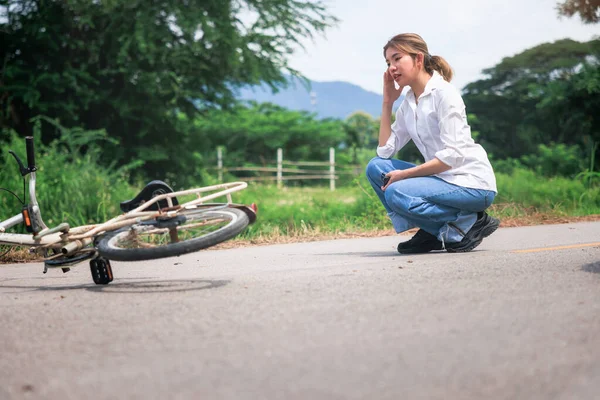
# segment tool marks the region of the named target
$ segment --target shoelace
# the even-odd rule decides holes
[[[444,239],[445,235],[447,237],[449,229],[449,225],[447,224],[445,224],[446,229],[445,234],[444,236],[444,233],[441,234],[442,250],[446,250],[445,245],[445,241]]]
[[[462,234],[463,238],[466,236],[465,232],[462,231],[462,230],[452,223],[446,223],[445,226],[445,232],[441,232],[442,233],[441,235],[442,249],[444,250],[446,249],[445,244],[445,237],[447,238],[450,226],[451,226],[457,230],[458,232]]]

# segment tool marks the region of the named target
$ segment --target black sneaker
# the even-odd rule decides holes
[[[445,246],[447,251],[452,253],[457,252],[468,252],[476,248],[481,243],[484,238],[490,236],[499,227],[500,221],[484,212],[479,212],[477,220],[471,229],[467,233],[459,243],[446,243]]]
[[[429,252],[433,250],[442,250],[443,248],[442,243],[433,235],[421,229],[409,240],[404,242],[399,243],[398,248],[398,252],[402,254],[412,254],[425,253]]]

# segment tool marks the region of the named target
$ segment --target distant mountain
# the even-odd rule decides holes
[[[237,97],[242,100],[253,100],[259,102],[269,102],[293,110],[304,110],[315,113],[321,118],[335,118],[344,119],[354,112],[363,111],[378,119],[381,113],[382,95],[368,91],[356,85],[343,81],[324,82],[311,81],[311,87],[309,91],[297,78],[290,77],[288,87],[273,94],[267,84],[241,89]]]

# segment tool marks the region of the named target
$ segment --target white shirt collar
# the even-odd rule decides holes
[[[423,92],[420,97],[426,96],[426,95],[430,94],[433,90],[437,89],[444,80],[444,78],[438,72],[434,70],[432,76],[428,81]],[[410,87],[410,92],[413,102],[416,102],[415,96],[413,91]]]

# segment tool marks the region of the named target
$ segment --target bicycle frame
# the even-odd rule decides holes
[[[5,230],[24,222],[23,214],[18,214],[0,223],[0,243],[25,246],[31,246],[41,248],[60,248],[61,253],[55,256],[71,255],[92,243],[94,237],[103,233],[122,228],[133,224],[163,216],[170,217],[176,216],[182,210],[213,206],[205,203],[216,198],[226,196],[228,205],[234,205],[230,194],[247,188],[247,182],[233,182],[174,192],[157,196],[133,210],[118,216],[100,224],[86,225],[71,228],[67,223],[62,223],[53,228],[47,228],[44,223],[44,229],[36,234],[16,234],[4,232]],[[35,194],[35,173],[32,173],[29,185],[31,205],[39,214],[39,207]],[[198,198],[173,207],[172,198],[184,196],[196,194]],[[149,207],[160,200],[166,200],[170,207],[157,211],[144,211]],[[203,197],[202,194],[207,192],[215,192]]]
[[[23,177],[29,175],[29,195],[28,214],[22,213],[0,222],[0,244],[19,246],[30,246],[32,252],[48,249],[61,250],[58,254],[44,258],[46,260],[73,255],[82,250],[87,251],[95,251],[88,246],[93,243],[94,238],[104,233],[120,229],[144,221],[162,217],[175,217],[180,211],[198,208],[217,207],[215,204],[204,204],[216,198],[225,196],[228,203],[219,203],[218,207],[238,206],[232,202],[231,194],[247,187],[247,182],[233,182],[162,194],[155,197],[134,209],[102,223],[72,227],[67,223],[62,223],[55,227],[49,229],[41,218],[41,213],[36,194],[36,174],[35,159],[33,149],[33,137],[26,138],[27,148],[28,168],[24,167],[20,159],[12,153],[19,164]],[[42,229],[31,234],[6,233],[7,229],[22,224],[32,226],[31,221],[26,221],[27,218],[35,220],[35,226]],[[196,194],[196,199],[174,206],[172,198]],[[160,200],[166,200],[169,207],[157,210],[146,210]],[[204,196],[208,192],[215,192]]]
[[[174,217],[182,210],[197,208],[207,201],[214,199],[218,197],[226,196],[227,200],[226,204],[221,206],[233,205],[231,193],[247,188],[247,183],[243,182],[234,182],[163,194],[155,197],[135,209],[114,218],[101,224],[81,226],[70,229],[68,233],[69,235],[67,239],[70,242],[60,249],[63,255],[70,255],[88,245],[92,242],[94,237],[100,234],[118,229],[143,221],[157,218],[162,216],[167,217]],[[172,199],[173,197],[190,195],[195,193],[199,198],[173,207]],[[158,211],[143,211],[160,200],[167,200],[169,207]],[[214,191],[220,190],[202,198],[201,193]]]
[[[12,234],[4,233],[5,230],[17,225],[24,223],[24,218],[22,212],[4,221],[0,221],[0,243],[15,244],[32,244],[27,238],[31,235],[19,234]],[[39,219],[43,228],[44,229],[48,229],[41,218],[41,214],[37,200],[35,188],[36,186],[36,174],[34,171],[29,173],[30,174],[29,183],[29,192],[30,204],[33,211]],[[20,239],[23,242],[19,242]]]

